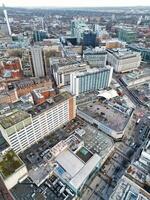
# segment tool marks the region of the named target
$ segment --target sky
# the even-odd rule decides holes
[[[150,6],[150,0],[112,0],[0,0],[0,2],[4,3],[6,5],[4,6],[17,7],[106,7],[125,6]]]

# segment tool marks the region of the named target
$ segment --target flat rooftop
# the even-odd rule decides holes
[[[4,179],[11,175],[12,174],[19,168],[23,165],[23,163],[19,157],[17,156],[13,150],[8,151],[4,156],[1,156],[0,167],[0,172],[2,175]]]
[[[126,59],[130,58],[135,57],[140,54],[139,52],[135,52],[131,50],[127,49],[123,49],[117,48],[119,49],[112,49],[106,50],[110,53],[113,54],[116,58],[121,59]]]
[[[57,164],[58,162],[60,166],[62,166],[65,171],[72,177],[76,175],[84,166],[84,162],[81,160],[74,154],[70,151],[68,150],[66,150],[64,151],[57,156],[56,158]]]
[[[73,71],[78,71],[82,70],[82,71],[90,68],[89,65],[88,65],[85,63],[78,63],[80,62],[72,64],[61,66],[58,68],[58,73],[69,73]]]
[[[112,107],[111,107],[107,104],[102,103],[98,101],[95,101],[93,102],[82,104],[78,106],[78,109],[89,116],[100,122],[106,126],[114,130],[118,131],[122,131],[126,125],[129,119],[129,117],[123,113],[119,111],[118,111]]]
[[[140,51],[141,50],[147,52],[149,52],[150,54],[150,48],[145,46],[147,45],[144,43],[133,43],[135,44],[130,44],[129,47],[134,48],[135,48],[135,49]]]
[[[81,138],[84,142],[84,146],[88,149],[93,153],[97,153],[101,158],[100,163],[104,163],[103,162],[109,153],[112,149],[114,144],[113,140],[107,135],[101,131],[95,128],[89,124],[81,128],[85,131],[85,133]],[[76,135],[79,137],[77,133]]]
[[[37,78],[26,78],[19,81],[15,81],[13,84],[15,87],[19,89],[25,87],[29,87],[29,85],[33,85],[43,83],[51,80],[43,78],[39,78],[35,77]]]
[[[92,155],[86,163],[85,163],[75,154],[72,151],[68,150],[64,150],[63,152],[59,154],[56,158],[56,162],[60,165],[56,167],[54,171],[58,176],[67,181],[77,190],[81,187],[81,186],[87,179],[91,173],[100,162],[100,156],[97,154],[92,154]]]
[[[100,157],[96,154],[95,153],[84,166],[76,175],[77,176],[74,176],[70,182],[71,185],[78,190],[81,186],[84,182],[85,184],[85,182],[91,173],[95,168],[97,166],[101,163],[99,163],[100,161]]]
[[[140,79],[147,77],[150,77],[150,68],[148,67],[144,67],[142,68],[138,68],[138,69],[131,72],[128,72],[123,75],[122,78],[127,84],[135,80]],[[150,78],[149,79],[150,81]]]
[[[110,197],[109,200],[118,200],[116,199],[123,200],[149,200],[150,198],[150,194],[140,187],[135,183],[126,177],[124,175],[118,183],[114,190],[114,191]]]
[[[52,168],[48,165],[50,164],[45,164],[47,165],[41,165],[43,166],[34,169],[33,167],[30,171],[29,169],[29,176],[36,185],[39,186],[48,178],[50,173],[52,170]]]
[[[4,118],[4,116],[0,118],[0,123],[4,129],[6,129],[26,119],[27,118],[31,117],[30,116],[27,112],[20,110],[18,111],[17,111],[13,113],[8,116],[5,116]]]
[[[16,200],[34,200],[32,199],[39,200],[64,200],[65,198],[65,196],[61,193],[60,195],[60,191],[62,187],[58,182],[54,185],[53,184],[50,179],[49,179],[39,187],[34,184],[29,178],[28,178],[23,181],[24,182],[19,183],[11,189],[11,193],[12,193],[15,199]],[[71,200],[75,197],[72,197],[68,192],[67,194],[65,190],[66,197],[68,193],[68,197],[67,200]],[[67,186],[65,187],[68,189],[69,189]],[[53,177],[52,178],[53,180]],[[61,183],[61,180],[60,181]]]
[[[48,99],[43,103],[39,105],[34,106],[30,109],[28,110],[28,114],[29,113],[33,116],[35,116],[51,108],[64,101],[68,99],[72,96],[71,94],[67,92],[63,92],[63,93],[57,95],[49,99]]]
[[[83,54],[86,55],[107,55],[107,51],[103,49],[99,48],[95,49],[87,49],[83,51]]]

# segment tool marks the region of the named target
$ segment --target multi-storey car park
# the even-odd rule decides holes
[[[33,195],[37,195],[40,191],[45,198],[62,199],[73,199],[78,196],[82,195],[82,191],[86,185],[91,179],[99,170],[108,157],[111,153],[114,147],[114,143],[112,139],[102,132],[98,130],[79,118],[74,121],[68,123],[65,127],[55,131],[54,135],[60,136],[60,131],[62,135],[66,134],[67,127],[69,126],[71,135],[65,139],[61,140],[57,140],[57,143],[53,146],[51,148],[49,147],[52,141],[52,137],[48,136],[45,139],[46,144],[44,145],[40,142],[37,144],[32,146],[24,152],[20,154],[21,157],[26,164],[28,170],[29,177],[20,184],[19,182],[11,191],[17,199],[25,197],[26,191],[30,191],[27,195],[29,199]],[[75,127],[75,124],[79,124],[77,126],[78,128]]]
[[[122,138],[126,129],[131,118],[133,113],[133,109],[126,106],[110,100],[101,100],[102,99],[98,97],[92,101],[85,102],[78,104],[77,110],[77,114],[82,118],[89,122],[90,123],[96,126],[101,130],[112,137],[116,140],[118,140]]]
[[[72,119],[75,118],[76,114],[75,103],[75,97],[66,92],[63,93],[58,95],[54,97],[39,105],[35,106],[27,111],[17,110],[12,110],[8,116],[5,115],[1,116],[0,121],[0,129],[4,137],[15,151],[18,153],[25,150],[26,149],[30,146],[38,141],[58,128]]]

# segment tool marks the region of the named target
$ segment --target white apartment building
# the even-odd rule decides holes
[[[112,80],[113,68],[109,66],[102,68],[99,69],[95,68],[90,69],[86,72],[76,72],[71,74],[71,80],[70,89],[71,93],[77,96],[78,96],[83,93],[95,91],[104,89],[110,86],[111,80]]]
[[[58,95],[54,97],[53,96],[53,100],[48,100],[42,104],[34,107],[27,112],[23,111],[17,111],[12,113],[11,115],[4,117],[0,121],[0,129],[4,138],[7,140],[13,150],[17,153],[22,152],[33,144],[37,142],[61,126],[74,118],[75,118],[76,114],[76,102],[75,97],[66,92],[63,93]]]
[[[70,85],[71,78],[71,74],[74,72],[85,72],[91,67],[85,63],[80,63],[76,62],[76,63],[73,62],[71,63],[57,64],[52,66],[51,69],[52,67],[52,72],[55,80],[58,87],[61,87]]]
[[[136,69],[140,66],[141,60],[141,54],[138,52],[134,52],[130,50],[123,48],[125,49],[112,49],[107,50],[108,52],[108,63],[113,67],[115,72],[125,72],[130,71]]]

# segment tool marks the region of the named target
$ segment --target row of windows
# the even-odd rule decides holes
[[[93,90],[97,90],[102,88],[106,88],[108,85],[110,73],[110,71],[106,71],[108,70],[92,74],[88,74],[84,76],[79,77],[79,91],[80,93]]]
[[[35,143],[36,141],[41,139],[44,135],[48,135],[51,131],[53,131],[63,124],[67,122],[68,120],[68,113],[64,112],[63,115],[61,112],[61,116],[55,116],[52,118],[47,118],[47,122],[44,118],[44,124],[40,119],[40,123],[36,123],[31,126],[31,125],[27,127],[23,130],[22,130],[15,134],[12,135],[14,136],[9,137],[11,144],[16,152],[20,152],[22,150],[20,149],[25,149],[25,147],[27,148],[31,143]],[[45,126],[46,125],[48,126]]]

